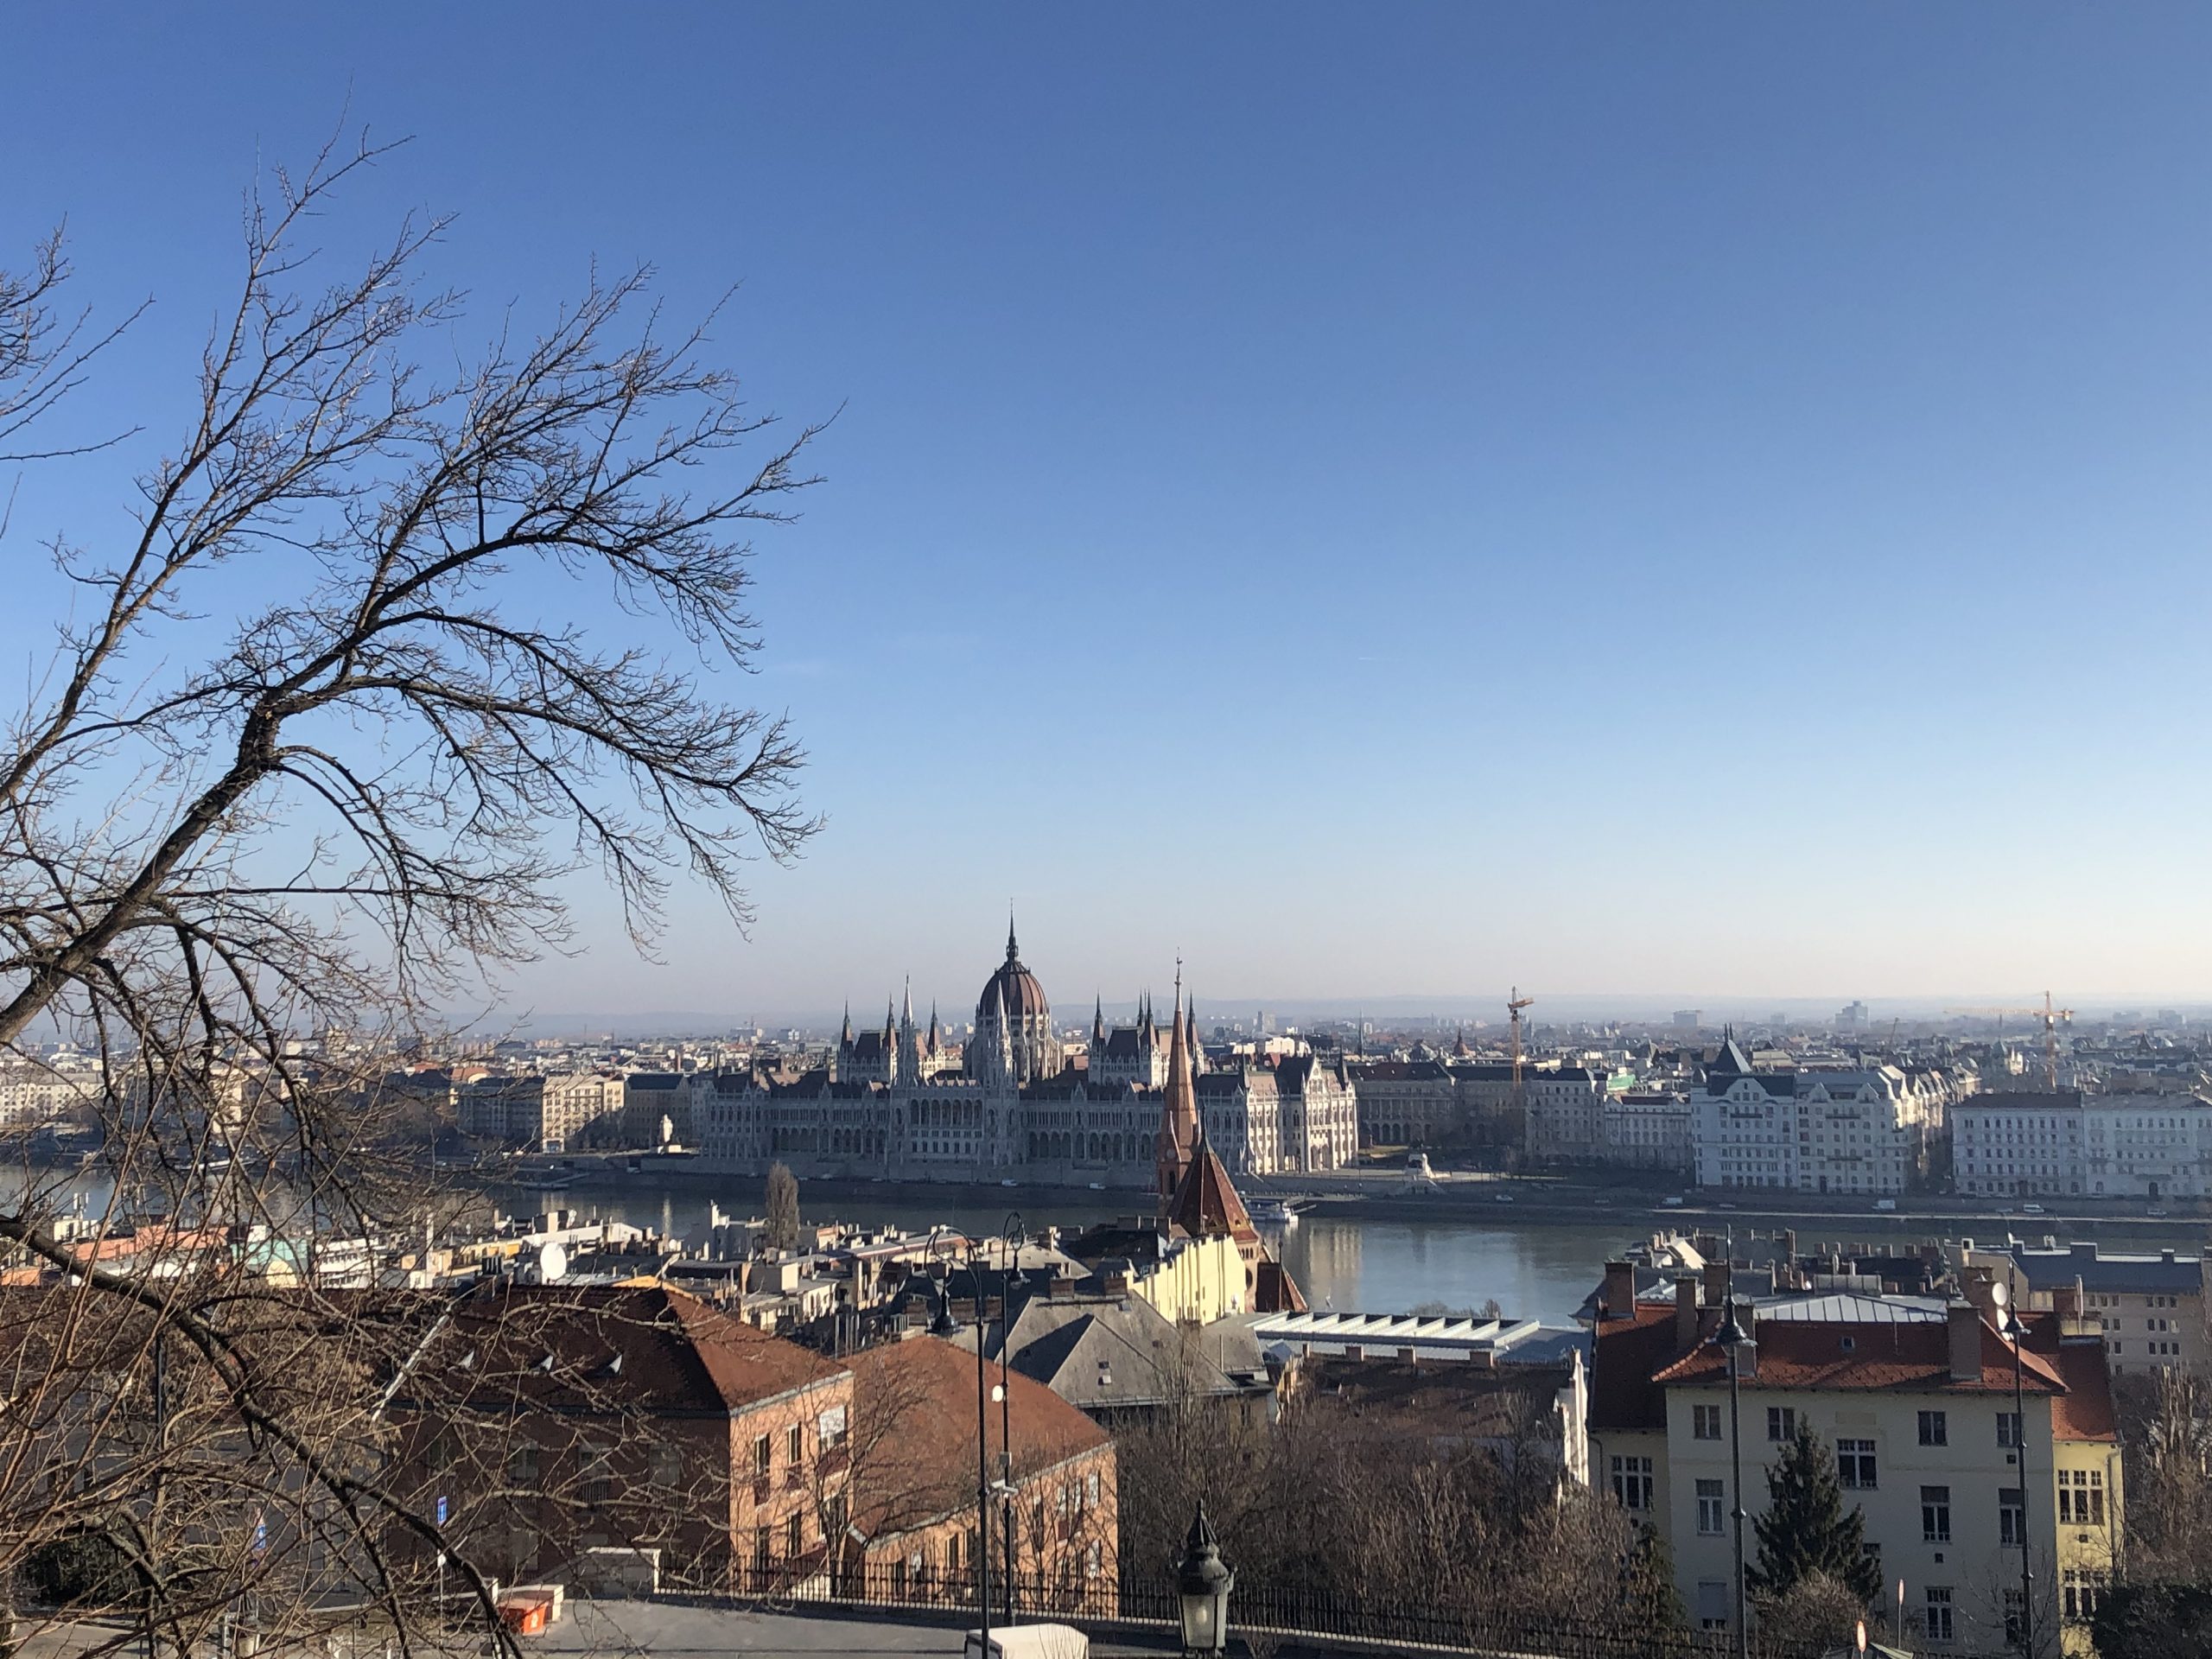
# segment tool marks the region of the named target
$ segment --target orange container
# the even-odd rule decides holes
[[[550,1598],[533,1596],[503,1599],[499,1605],[503,1624],[517,1636],[532,1636],[543,1634],[547,1628],[550,1609]]]

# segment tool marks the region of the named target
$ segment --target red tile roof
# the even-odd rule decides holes
[[[426,1357],[448,1375],[472,1353],[468,1369],[489,1389],[549,1407],[585,1410],[599,1405],[654,1413],[727,1413],[839,1375],[844,1369],[793,1343],[767,1334],[686,1293],[669,1287],[538,1287],[503,1284],[465,1298],[454,1306],[453,1324]]]
[[[854,1469],[855,1524],[871,1539],[922,1525],[975,1504],[978,1471],[976,1439],[976,1370],[975,1355],[933,1336],[917,1336],[862,1351],[850,1358],[855,1388],[850,1433]],[[1017,1484],[1081,1453],[1110,1446],[1110,1438],[1099,1426],[1046,1385],[993,1362],[985,1366],[986,1388],[1004,1384],[1010,1391],[1004,1419],[1012,1426],[1014,1478]],[[986,1412],[986,1454],[992,1479],[998,1478],[1002,1446],[1001,1407],[993,1402]]]
[[[1980,1325],[1981,1376],[1961,1382],[1951,1376],[1948,1326],[1942,1322],[1883,1324],[1770,1320],[1758,1324],[1756,1386],[1762,1389],[1986,1395],[2007,1395],[2014,1386],[2012,1348],[1985,1322]],[[1639,1305],[1634,1317],[1599,1325],[1592,1363],[1591,1420],[1595,1429],[1661,1429],[1665,1426],[1664,1391],[1669,1386],[1719,1387],[1727,1380],[1726,1357],[1702,1340],[1687,1354],[1676,1351],[1672,1306]],[[2055,1433],[2062,1440],[2109,1440],[2116,1432],[2101,1344],[2090,1339],[2062,1343],[2054,1315],[2031,1313],[2022,1354],[2023,1392],[2051,1397]],[[1714,1311],[1701,1313],[1700,1335],[1710,1335]]]

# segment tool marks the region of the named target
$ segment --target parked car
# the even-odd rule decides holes
[[[2024,1215],[2042,1215],[2045,1213],[2044,1207],[2038,1204],[2029,1203],[2021,1205],[2021,1212]]]
[[[1876,1200],[1873,1206],[1874,1211],[1880,1212],[1894,1212],[1899,1208],[1896,1198],[1884,1198]]]

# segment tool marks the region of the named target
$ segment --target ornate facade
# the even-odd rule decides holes
[[[1087,1066],[1071,1066],[1040,982],[1022,963],[1011,925],[1005,958],[982,988],[973,1035],[962,1046],[944,1038],[933,1009],[925,1028],[915,1020],[910,992],[901,1013],[887,1006],[880,1029],[855,1032],[849,1014],[830,1064],[792,1081],[741,1072],[699,1080],[693,1101],[693,1135],[706,1161],[734,1172],[757,1173],[780,1160],[804,1176],[979,1183],[1011,1179],[1160,1192],[1162,1111],[1173,1098],[1188,1102],[1190,1120],[1180,1128],[1179,1175],[1199,1140],[1198,1096],[1214,1096],[1194,1017],[1180,1000],[1163,1027],[1143,1000],[1135,1025],[1109,1030],[1095,1007]],[[1205,1134],[1228,1167],[1249,1174],[1334,1167],[1351,1161],[1357,1146],[1352,1090],[1341,1066],[1302,1059],[1258,1071],[1236,1099],[1266,1103],[1248,1115],[1210,1108]]]

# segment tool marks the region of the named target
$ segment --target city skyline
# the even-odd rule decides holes
[[[1745,6],[1688,16],[1412,10],[1390,16],[1173,15],[1172,29],[991,10],[845,29],[809,14],[707,13],[604,39],[473,13],[441,20],[438,53],[365,16],[26,16],[22,60],[102,62],[100,99],[67,75],[28,79],[0,113],[10,259],[61,220],[99,322],[157,301],[72,403],[59,442],[166,419],[231,276],[240,186],[351,123],[413,140],[360,180],[323,226],[333,258],[350,258],[413,207],[456,213],[427,270],[470,295],[455,346],[541,325],[591,264],[658,264],[671,321],[701,315],[733,282],[715,351],[792,422],[833,416],[799,524],[759,537],[760,677],[737,693],[791,714],[825,830],[794,870],[757,869],[749,944],[709,905],[680,902],[656,965],[632,955],[605,893],[576,888],[577,943],[485,994],[502,1010],[824,1009],[908,974],[947,997],[980,977],[1007,894],[1057,995],[1163,984],[1177,949],[1226,1003],[1446,999],[1494,979],[1638,999],[1979,998],[2017,981],[2132,1004],[2212,996],[2212,896],[2190,878],[2212,775],[2196,763],[2208,434],[2212,337],[2202,327],[2205,16],[1771,11]],[[149,450],[134,442],[26,473],[10,507],[0,664],[32,680],[69,596],[41,544],[112,537]],[[590,598],[525,575],[549,615],[588,614]],[[204,590],[213,625],[252,594],[242,576]]]

